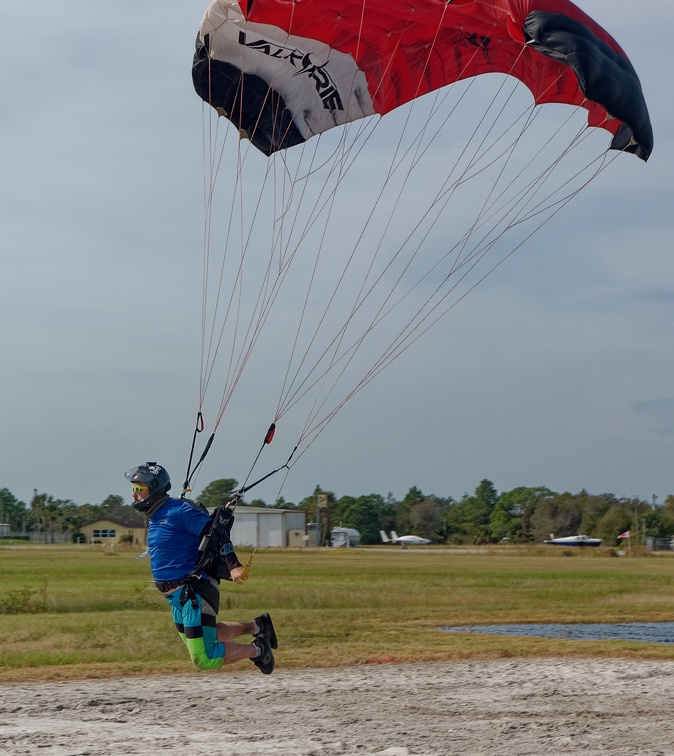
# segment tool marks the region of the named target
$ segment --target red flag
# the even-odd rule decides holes
[[[620,539],[629,538],[630,536],[630,530],[628,530],[618,536],[617,538]]]

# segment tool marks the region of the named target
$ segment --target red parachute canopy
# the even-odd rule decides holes
[[[267,154],[298,144],[326,129],[373,114],[384,114],[405,103],[456,81],[486,73],[501,73],[515,76],[531,90],[536,103],[557,102],[586,107],[590,126],[602,127],[614,135],[611,148],[633,152],[646,161],[653,147],[652,129],[639,80],[624,51],[606,31],[568,0],[415,0],[402,4],[380,0],[215,0],[207,11],[199,33],[193,69],[194,86],[201,97],[229,119],[261,150]]]

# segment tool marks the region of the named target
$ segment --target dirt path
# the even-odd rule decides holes
[[[55,683],[0,685],[0,753],[50,756],[115,756],[123,754],[182,756],[448,756],[494,755],[521,756],[611,754],[615,756],[674,755],[674,662],[547,660],[377,665],[337,670],[278,670],[268,678],[251,669],[222,674],[204,674]]]

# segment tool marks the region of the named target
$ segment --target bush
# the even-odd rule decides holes
[[[5,595],[0,598],[0,614],[40,613],[48,610],[47,599],[47,584],[46,583],[40,588],[34,588],[26,587],[16,590],[10,591]]]

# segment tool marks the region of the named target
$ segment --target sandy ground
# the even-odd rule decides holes
[[[267,677],[252,669],[220,674],[204,674],[53,683],[0,685],[0,753],[50,756],[92,756],[125,754],[199,756],[417,756],[489,754],[509,756],[560,754],[631,756],[658,754],[674,755],[674,663],[551,659],[448,663],[386,664],[335,670],[277,670]]]

